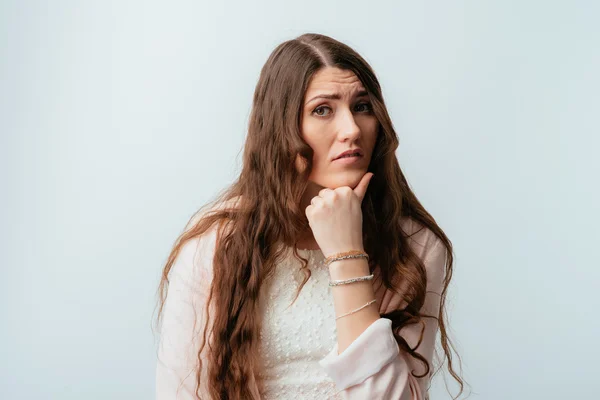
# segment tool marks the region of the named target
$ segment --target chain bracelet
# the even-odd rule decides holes
[[[355,313],[361,310],[371,304],[377,301],[374,299],[368,302],[364,305],[356,309],[349,312],[336,317],[335,319],[337,320],[338,319]]]
[[[332,262],[346,259],[357,258],[365,258],[369,261],[369,255],[362,251],[352,250],[351,251],[343,252],[344,253],[339,253],[329,256],[325,259],[325,266],[329,266]]]
[[[372,280],[374,277],[373,273],[371,275],[352,278],[344,280],[334,280],[329,283],[330,287],[357,282],[368,280]]]

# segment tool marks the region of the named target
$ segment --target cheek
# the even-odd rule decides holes
[[[366,144],[371,152],[374,149],[377,139],[379,132],[379,124],[377,123],[369,127],[369,130],[370,134],[365,138],[366,140]]]
[[[328,151],[326,138],[324,138],[322,132],[313,130],[313,131],[307,129],[302,136],[305,142],[310,146],[313,151],[313,165],[315,166],[319,164],[322,160],[322,159],[327,157]]]
[[[306,141],[313,150],[313,167],[319,167],[323,162],[326,157],[327,153],[327,149],[325,143],[321,140],[314,141]]]

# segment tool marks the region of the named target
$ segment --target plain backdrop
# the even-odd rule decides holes
[[[400,141],[397,156],[413,190],[452,240],[455,248],[455,271],[448,296],[449,332],[458,349],[470,397],[488,400],[598,398],[600,263],[599,259],[600,31],[597,24],[600,8],[594,1],[428,1],[346,1],[342,2],[66,1],[1,1],[0,6],[0,142],[1,232],[0,399],[153,399],[156,338],[151,327],[161,269],[176,238],[193,212],[233,181],[239,171],[253,91],[262,65],[277,44],[306,32],[324,33],[346,43],[363,55],[376,71]],[[441,372],[432,383],[432,399],[449,399]],[[457,384],[446,371],[445,380],[454,395]]]

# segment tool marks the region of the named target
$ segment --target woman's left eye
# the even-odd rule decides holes
[[[362,104],[358,104],[357,107],[364,106],[366,106],[366,110],[364,111],[371,111],[371,104],[369,103],[360,103]]]

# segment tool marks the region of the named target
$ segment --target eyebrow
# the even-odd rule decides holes
[[[320,98],[329,99],[333,99],[337,100],[341,99],[341,95],[338,93],[333,93],[329,94],[323,93],[325,94],[320,94],[312,98],[308,101],[305,103],[307,104],[311,102],[316,99]],[[368,95],[368,92],[365,90],[360,90],[356,95],[356,97],[360,97]]]

